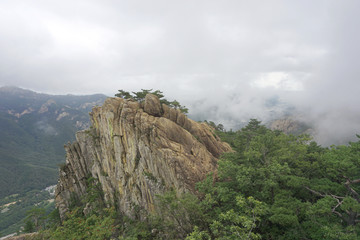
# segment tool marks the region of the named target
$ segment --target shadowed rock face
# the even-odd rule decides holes
[[[194,191],[195,183],[203,179],[208,173],[216,170],[218,157],[224,152],[232,150],[229,145],[220,141],[208,125],[196,122],[188,118],[178,110],[161,104],[156,96],[148,94],[144,103],[140,103],[119,98],[108,98],[102,107],[94,107],[91,115],[92,129],[81,131],[76,134],[76,142],[65,146],[67,154],[66,159],[66,165],[61,170],[56,192],[56,203],[62,217],[67,210],[72,195],[79,197],[84,196],[86,192],[86,179],[90,176],[97,178],[104,193],[104,200],[110,205],[115,205],[125,214],[130,216],[134,205],[138,205],[149,212],[157,210],[154,200],[156,194],[161,194],[172,188],[180,192]]]

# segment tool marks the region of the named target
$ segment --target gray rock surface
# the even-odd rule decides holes
[[[66,145],[66,164],[60,171],[60,176],[56,191],[56,203],[62,217],[68,209],[72,195],[82,199],[86,192],[86,180],[90,175],[98,180],[104,193],[104,201],[111,206],[115,206],[125,214],[131,217],[134,206],[139,206],[149,212],[157,210],[155,199],[155,194],[161,194],[170,189],[174,189],[178,192],[195,192],[195,183],[201,180],[210,172],[216,171],[217,165],[217,159],[222,152],[231,151],[230,145],[222,142],[214,133],[213,129],[204,123],[199,123],[189,119],[178,110],[161,104],[155,95],[147,95],[144,104],[119,98],[108,98],[102,107],[95,107],[90,115],[92,126],[89,130],[81,131],[76,134],[76,142]]]

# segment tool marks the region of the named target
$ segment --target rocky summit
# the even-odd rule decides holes
[[[68,210],[73,197],[80,199],[87,193],[87,179],[91,177],[97,180],[103,192],[103,200],[110,206],[114,206],[126,215],[130,216],[135,205],[149,212],[157,211],[156,196],[174,188],[178,193],[187,192],[195,192],[195,184],[204,178],[208,173],[216,171],[217,161],[220,155],[227,151],[231,151],[231,147],[216,136],[213,129],[205,123],[194,122],[178,110],[161,103],[155,95],[148,94],[142,103],[120,98],[108,98],[101,107],[95,107],[90,114],[92,125],[90,129],[77,132],[75,142],[65,146],[66,154],[66,165],[61,168],[56,191],[56,204],[62,217]]]

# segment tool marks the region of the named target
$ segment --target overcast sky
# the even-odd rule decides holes
[[[170,100],[176,99],[190,108],[190,113],[196,118],[205,118],[224,123],[227,128],[234,128],[251,117],[265,120],[282,111],[287,106],[292,106],[307,119],[313,120],[324,144],[335,138],[360,133],[360,83],[359,79],[360,33],[359,18],[360,0],[286,0],[282,1],[264,0],[260,1],[226,0],[180,0],[133,0],[129,1],[101,0],[54,1],[50,0],[0,0],[0,86],[11,85],[46,93],[67,94],[83,94],[102,93],[113,96],[119,88],[131,91],[150,88],[162,90]]]

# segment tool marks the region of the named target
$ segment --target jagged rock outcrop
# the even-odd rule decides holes
[[[177,110],[160,103],[159,99],[153,95],[147,95],[143,103],[117,98],[108,98],[102,107],[95,107],[90,115],[92,124],[90,130],[81,131],[76,134],[76,142],[66,145],[66,165],[61,168],[56,193],[56,203],[62,217],[68,209],[72,195],[80,197],[86,194],[86,179],[90,176],[97,178],[104,193],[104,201],[130,216],[133,206],[137,205],[150,212],[156,210],[155,195],[163,193],[171,188],[181,192],[194,191],[195,183],[203,179],[208,173],[216,170],[217,158],[224,152],[231,150],[230,146],[222,141],[213,133],[213,129],[206,124],[193,121]]]
[[[279,130],[285,133],[286,134],[296,134],[294,135],[305,134],[314,135],[315,133],[313,129],[307,124],[305,123],[290,117],[286,117],[288,118],[278,119],[273,121],[268,127],[272,130]]]

